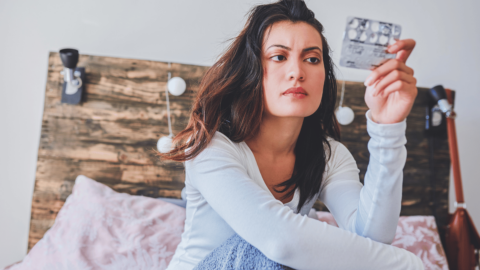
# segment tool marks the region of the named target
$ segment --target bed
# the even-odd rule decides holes
[[[184,178],[183,163],[161,162],[154,153],[158,139],[168,134],[165,89],[169,70],[175,76],[181,76],[187,83],[187,89],[182,96],[170,96],[170,103],[173,133],[177,133],[185,127],[188,120],[190,108],[197,91],[200,80],[209,67],[176,63],[86,55],[81,55],[78,66],[86,68],[85,92],[81,105],[61,104],[61,96],[63,77],[60,73],[63,68],[58,52],[51,52],[49,57],[44,109],[32,206],[28,247],[29,252],[54,224],[58,214],[71,194],[77,177],[81,175],[94,180],[115,192],[150,198],[161,198],[180,199]],[[440,136],[433,140],[428,138],[425,132],[425,119],[428,102],[427,88],[419,87],[417,97],[407,121],[407,161],[405,166],[401,217],[413,217],[430,216],[429,226],[437,230],[443,245],[448,216],[448,194],[450,161],[447,136]],[[350,82],[346,81],[343,105],[354,109],[355,118],[352,124],[341,127],[342,142],[352,153],[360,170],[360,178],[362,182],[368,165],[369,155],[367,148],[369,137],[366,131],[365,113],[367,109],[364,98],[365,87],[362,82]],[[325,206],[318,200],[314,206],[320,219],[335,225]],[[338,104],[342,81],[338,81]],[[429,160],[429,151],[433,151],[433,160]]]

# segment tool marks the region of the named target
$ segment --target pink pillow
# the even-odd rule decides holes
[[[445,252],[441,243],[434,216],[400,216],[399,222],[397,228],[395,238],[391,245],[406,249],[420,257],[424,263],[425,269],[431,269],[448,270],[448,264]]]
[[[54,225],[47,231],[42,239],[32,248],[23,261],[8,268],[9,270],[30,269],[146,269],[166,269],[181,239],[185,220],[185,209],[181,207],[158,199],[115,192],[107,186],[81,175],[76,178],[72,194],[67,199],[57,216]]]
[[[399,222],[397,228],[395,238],[391,245],[405,249],[415,254],[422,259],[426,270],[430,269],[447,270],[449,269],[445,253],[442,245],[439,236],[434,217],[432,216],[400,216]],[[332,215],[328,212],[317,211],[317,215],[320,220],[326,222],[331,225],[338,227]]]

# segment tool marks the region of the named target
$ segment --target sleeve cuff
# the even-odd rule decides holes
[[[406,129],[406,119],[405,119],[401,122],[389,124],[380,124],[373,121],[370,116],[370,110],[368,110],[365,115],[366,115],[367,121],[367,132],[369,133],[370,137],[379,136],[384,136],[382,137],[389,136],[387,137],[405,135]]]

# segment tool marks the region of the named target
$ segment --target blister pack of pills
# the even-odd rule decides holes
[[[396,24],[389,23],[362,18],[356,17],[348,17],[346,28],[344,34],[340,62],[340,66],[370,70],[381,65],[389,59],[395,58],[396,54],[391,54],[386,52],[387,46],[394,43],[400,38],[401,30],[401,26]]]

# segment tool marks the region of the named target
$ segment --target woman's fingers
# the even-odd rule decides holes
[[[414,71],[402,62],[396,59],[390,59],[382,65],[374,70],[372,72],[367,78],[364,85],[368,86],[372,85],[375,82],[381,77],[385,76],[391,72],[391,71],[396,70],[402,71],[408,74],[413,76]]]
[[[379,94],[390,85],[397,81],[401,81],[412,84],[416,85],[416,79],[411,75],[399,70],[393,70],[387,75],[379,80],[377,84],[375,86],[375,90],[372,94],[373,96],[377,96]]]
[[[414,48],[416,44],[415,40],[411,39],[405,39],[403,40],[399,40],[395,43],[388,47],[387,51],[390,53],[397,53],[396,59],[404,63],[406,63],[407,60]]]
[[[392,93],[396,91],[403,91],[410,92],[414,92],[413,97],[415,98],[417,94],[416,89],[416,84],[409,83],[404,81],[395,81],[395,82],[387,86],[383,92],[383,94],[381,93],[383,97],[387,97]]]

